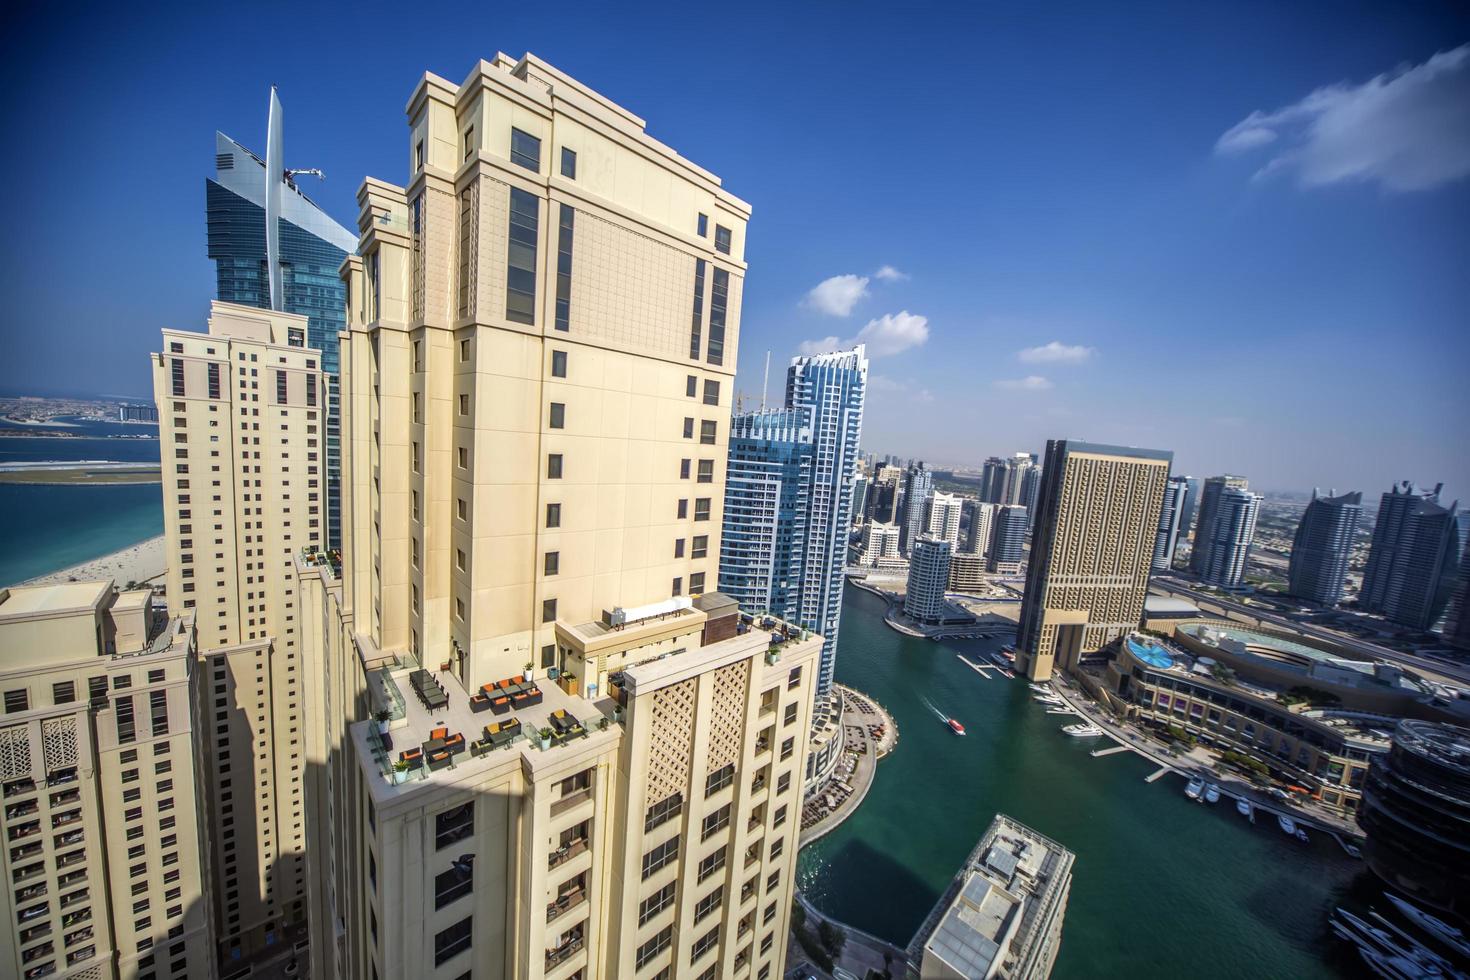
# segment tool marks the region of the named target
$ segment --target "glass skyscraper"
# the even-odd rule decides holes
[[[1208,478],[1205,482],[1195,533],[1190,567],[1205,583],[1228,589],[1236,589],[1241,585],[1253,540],[1261,496],[1249,491],[1247,481],[1240,477],[1226,475]]]
[[[1170,571],[1184,520],[1183,516],[1188,488],[1187,477],[1171,476],[1166,484],[1162,509],[1156,535],[1151,565],[1152,571]]]
[[[788,374],[784,408],[735,416],[731,427],[720,566],[720,590],[738,601],[745,612],[769,612],[825,636],[816,693],[822,704],[832,689],[845,565],[868,367],[863,345],[850,351],[793,358]]]
[[[1456,502],[1444,507],[1439,500],[1442,484],[1429,492],[1420,491],[1406,480],[1382,495],[1359,599],[1359,608],[1380,613],[1399,624],[1427,631],[1440,623],[1457,582],[1466,533]]]
[[[1340,601],[1361,511],[1361,492],[1338,495],[1333,492],[1320,497],[1315,489],[1295,534],[1289,562],[1288,580],[1290,594],[1324,606],[1334,606]]]
[[[332,220],[282,174],[282,212],[278,225],[283,294],[281,311],[307,316],[306,336],[299,339],[302,345],[320,350],[329,388],[324,433],[325,492],[328,544],[340,547],[340,457],[338,332],[345,328],[345,286],[337,272],[344,258],[356,250],[357,236]],[[267,175],[265,161],[224,134],[216,133],[216,177],[206,180],[206,206],[208,257],[216,262],[218,300],[271,309],[266,226]]]

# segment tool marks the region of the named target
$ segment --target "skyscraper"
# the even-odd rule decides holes
[[[1438,502],[1442,485],[1436,485],[1433,491],[1421,491],[1406,480],[1382,495],[1359,599],[1360,608],[1381,614],[1399,624],[1427,631],[1439,624],[1455,588],[1465,541],[1457,501],[1446,507]]]
[[[1249,491],[1245,478],[1225,475],[1210,478],[1205,481],[1198,522],[1195,529],[1190,567],[1204,582],[1226,589],[1237,589],[1242,582],[1254,534],[1261,496]]]
[[[732,421],[726,489],[726,507],[719,570],[722,591],[736,599],[746,613],[769,612],[824,635],[823,658],[817,684],[817,697],[825,699],[832,687],[854,479],[867,377],[865,349],[860,345],[853,351],[795,357],[788,371],[787,404],[783,409],[737,416]]]
[[[216,133],[216,177],[206,180],[207,256],[216,262],[218,300],[306,316],[304,345],[319,351],[323,371],[328,375],[329,403],[323,438],[327,543],[334,548],[340,543],[340,438],[338,333],[345,328],[346,293],[338,272],[344,258],[356,249],[357,236],[331,219],[297,187],[294,171],[286,171],[274,157],[275,172],[269,173],[266,162],[229,137]],[[281,104],[272,88],[267,156],[279,155],[283,130]]]
[[[1172,567],[1172,561],[1183,523],[1183,509],[1188,487],[1187,478],[1171,476],[1166,486],[1155,542],[1151,566],[1154,571],[1169,571]]]
[[[988,558],[992,543],[995,518],[1001,507],[996,504],[966,500],[966,508],[969,512],[969,519],[964,549],[962,550]]]
[[[460,85],[426,73],[408,103],[408,178],[400,185],[368,178],[360,191],[361,254],[343,263],[352,299],[343,354],[345,563],[341,580],[297,557],[303,612],[320,638],[310,666],[323,736],[310,761],[325,794],[315,813],[329,840],[313,896],[313,977],[532,976],[762,975],[781,972],[789,929],[804,762],[809,754],[821,640],[792,623],[743,616],[716,584],[749,208],[709,173],[645,134],[642,120],[538,58],[479,61]],[[787,403],[799,409],[824,380],[800,370]]]
[[[945,592],[949,582],[951,561],[953,550],[950,541],[924,536],[916,541],[910,563],[903,611],[909,616],[923,622],[938,622],[945,614]]]
[[[1340,601],[1361,511],[1361,492],[1352,492],[1339,496],[1333,491],[1322,497],[1314,487],[1312,499],[1307,506],[1295,533],[1288,574],[1290,594],[1324,606],[1334,606]]]
[[[980,495],[981,501],[991,503],[1003,503],[1007,461],[1003,458],[993,456],[988,458],[983,462]]]
[[[1178,540],[1188,540],[1197,514],[1198,499],[1201,486],[1201,479],[1190,476],[1184,476],[1180,478],[1185,482],[1187,488],[1184,497],[1178,536]]]
[[[961,518],[962,498],[953,494],[936,492],[931,495],[925,534],[948,541],[953,549],[958,549]]]
[[[1056,664],[1069,669],[1082,654],[1099,648],[1137,626],[1141,618],[1158,521],[1172,457],[1170,452],[1054,440],[1048,442],[1018,631],[1017,663],[1032,680],[1049,680]]]
[[[900,547],[906,557],[910,557],[918,539],[925,532],[929,500],[932,494],[932,471],[921,461],[910,466],[906,472],[902,504],[903,516]]]
[[[326,547],[326,516],[322,490],[327,392],[319,351],[305,346],[307,317],[215,301],[205,332],[163,330],[163,353],[153,356],[153,379],[162,442],[173,451],[162,472],[168,594],[179,611],[194,612],[206,715],[201,758],[212,791],[205,796],[215,882],[211,890],[221,964],[243,964],[278,953],[283,936],[295,940],[307,924],[306,749],[302,733],[308,721],[308,672],[302,664],[305,610],[291,570],[292,556]]]
[[[994,520],[994,528],[989,551],[989,567],[992,572],[1002,574],[1015,574],[1019,571],[1024,560],[1024,540],[1030,520],[1025,508],[1015,505],[1010,505],[997,508]]]
[[[1041,469],[1034,455],[1029,455],[1030,464],[1025,467],[1020,484],[1018,500],[1012,503],[1021,505],[1025,510],[1028,523],[1028,532],[1036,511],[1041,479]]]
[[[899,508],[903,470],[890,464],[884,464],[879,468],[874,477],[869,490],[865,516],[867,520],[885,524],[896,524],[900,513]]]

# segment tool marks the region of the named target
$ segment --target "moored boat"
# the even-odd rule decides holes
[[[1294,820],[1288,816],[1282,815],[1278,815],[1278,825],[1283,832],[1290,836],[1295,836],[1298,828]]]
[[[1306,830],[1302,827],[1298,827],[1295,832],[1295,836],[1301,843],[1309,843],[1309,837]]]
[[[1198,801],[1204,789],[1205,784],[1203,779],[1199,777],[1194,777],[1189,782],[1186,788],[1185,793],[1188,798]]]
[[[1218,803],[1221,793],[1220,788],[1217,784],[1209,783],[1204,792],[1204,798],[1206,802],[1213,804]]]
[[[1389,901],[1410,920],[1465,957],[1470,957],[1470,946],[1461,930],[1420,909],[1409,902],[1394,895],[1387,894]]]
[[[1073,737],[1098,737],[1104,734],[1103,730],[1096,726],[1088,723],[1081,723],[1064,726],[1061,731]]]

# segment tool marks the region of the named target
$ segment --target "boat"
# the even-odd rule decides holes
[[[1403,957],[1385,956],[1364,945],[1359,945],[1358,950],[1361,957],[1372,972],[1389,980],[1417,980],[1423,976],[1422,972],[1417,970],[1413,962]]]
[[[1236,808],[1238,813],[1243,816],[1251,817],[1251,804],[1246,800],[1240,799],[1236,801]]]
[[[1306,830],[1304,828],[1298,827],[1295,832],[1295,836],[1301,843],[1309,843],[1309,837]]]
[[[1344,844],[1344,849],[1348,855],[1354,858],[1361,859],[1362,853],[1358,847],[1352,844]]]
[[[1217,784],[1211,783],[1207,785],[1204,794],[1204,798],[1206,802],[1213,804],[1218,802],[1221,794],[1220,788]]]
[[[1290,836],[1295,836],[1297,829],[1296,822],[1289,817],[1284,815],[1278,815],[1278,824],[1282,831]]]
[[[1103,730],[1089,723],[1080,723],[1064,726],[1061,730],[1070,736],[1075,737],[1097,737],[1104,734]]]
[[[1424,946],[1419,939],[1409,934],[1376,911],[1370,911],[1370,916],[1382,926],[1401,939],[1412,958],[1431,965],[1450,975],[1454,975],[1452,963],[1444,957]]]
[[[1079,713],[1069,708],[1061,707],[1050,707],[1046,710],[1048,714],[1063,715],[1075,715]]]
[[[1198,801],[1204,788],[1204,780],[1199,777],[1194,777],[1189,782],[1186,788],[1185,793],[1188,798]]]
[[[1446,977],[1446,969],[1450,968],[1449,975],[1456,975],[1447,960],[1434,953],[1377,914],[1372,914],[1398,936],[1390,935],[1389,931],[1367,922],[1342,907],[1338,907],[1330,923],[1336,935],[1355,943],[1361,949],[1368,949],[1382,956],[1396,961],[1396,965],[1407,964],[1407,977]]]
[[[1407,901],[1392,894],[1386,894],[1389,901],[1410,920],[1453,949],[1463,956],[1470,957],[1470,945],[1461,930],[1425,912]]]
[[[1053,693],[1049,685],[1032,683],[1028,686],[1035,692],[1046,694],[1051,694]]]
[[[954,733],[962,736],[966,734],[965,728],[957,719],[949,718],[946,722]]]
[[[1000,673],[1006,677],[1010,679],[1014,679],[1016,675],[1008,668],[1001,668]]]

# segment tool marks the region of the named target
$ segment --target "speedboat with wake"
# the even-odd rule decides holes
[[[956,719],[947,715],[925,697],[924,703],[934,715],[946,725],[947,725],[954,734],[962,736],[966,734],[964,726]]]

